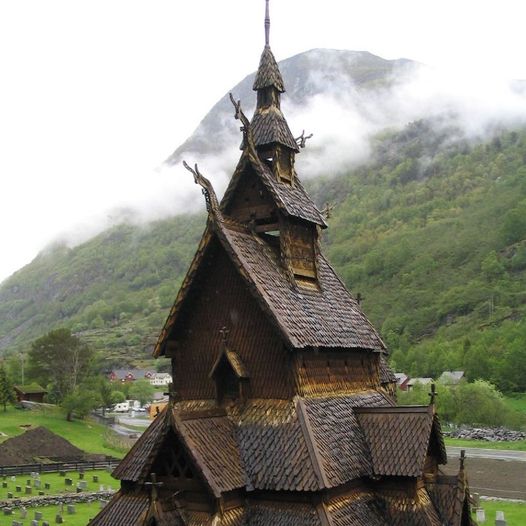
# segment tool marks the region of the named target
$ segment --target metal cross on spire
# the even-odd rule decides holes
[[[266,0],[266,4],[265,25],[265,45],[269,47],[270,37],[270,25],[269,4],[269,0]]]

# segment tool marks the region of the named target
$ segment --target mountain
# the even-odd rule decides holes
[[[366,159],[333,172],[325,170],[304,183],[319,206],[331,203],[330,228],[324,234],[325,251],[351,291],[361,296],[365,310],[390,347],[395,367],[414,375],[433,376],[445,369],[465,369],[469,377],[490,379],[502,389],[526,391],[526,272],[526,127],[493,129],[492,133],[469,140],[458,122],[445,113],[372,133]],[[76,247],[52,246],[41,253],[35,260],[0,285],[0,351],[9,354],[26,349],[30,341],[57,326],[67,326],[102,352],[107,364],[144,363],[166,317],[203,230],[205,215],[178,216],[147,225],[121,224]],[[417,65],[408,61],[387,61],[366,53],[314,51],[286,60],[282,66],[291,98],[297,96],[307,104],[329,86],[326,77],[332,70],[338,96],[346,97],[341,82],[360,100],[386,93]],[[211,138],[221,133],[215,122],[232,121],[231,110],[223,99],[205,119],[196,133],[169,158],[172,163],[183,152],[214,148]],[[250,77],[233,90],[238,98],[252,100]],[[302,72],[310,60],[327,65],[323,74]],[[309,150],[316,152],[318,148],[309,146],[296,163],[300,174]]]
[[[418,63],[407,59],[387,60],[365,51],[359,51],[324,49],[314,49],[278,62],[287,92],[283,102],[284,113],[289,118],[295,107],[303,108],[308,101],[319,95],[343,96],[352,96],[358,108],[362,106],[361,99],[370,98],[372,93],[377,93],[379,97],[394,86],[405,82],[422,66]],[[212,108],[203,119],[194,133],[172,153],[166,162],[171,165],[180,162],[184,154],[191,153],[210,156],[216,155],[240,140],[239,123],[233,119],[233,106],[227,93]],[[252,87],[256,73],[252,73],[232,88],[231,92],[236,100],[240,100],[246,114],[251,115],[255,106],[255,96]]]

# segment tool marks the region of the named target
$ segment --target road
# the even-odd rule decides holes
[[[511,461],[526,462],[526,451],[519,451],[475,448],[467,448],[448,446],[447,449],[448,458],[455,459],[460,457],[460,452],[463,448],[466,452],[466,458],[474,458],[489,459]]]

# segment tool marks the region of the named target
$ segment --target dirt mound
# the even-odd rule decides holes
[[[0,466],[27,464],[38,462],[45,462],[45,458],[55,461],[66,461],[81,460],[85,459],[87,455],[80,449],[74,446],[69,442],[63,438],[55,434],[44,427],[38,427],[27,431],[21,435],[11,438],[0,444]]]

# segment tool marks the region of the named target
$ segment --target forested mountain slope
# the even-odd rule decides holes
[[[418,121],[397,132],[385,132],[374,140],[372,161],[339,177],[317,179],[308,183],[309,190],[320,206],[328,201],[334,206],[324,238],[325,251],[351,291],[362,295],[364,309],[389,344],[396,367],[416,375],[436,375],[445,369],[465,368],[470,376],[490,379],[505,389],[526,390],[526,240],[526,130],[502,131],[477,144],[458,139],[458,130],[442,121]],[[54,327],[67,325],[102,351],[108,364],[145,358],[163,323],[204,227],[204,215],[178,217],[146,226],[121,225],[75,248],[52,247],[0,286],[0,348],[5,352],[25,349],[30,341]]]

